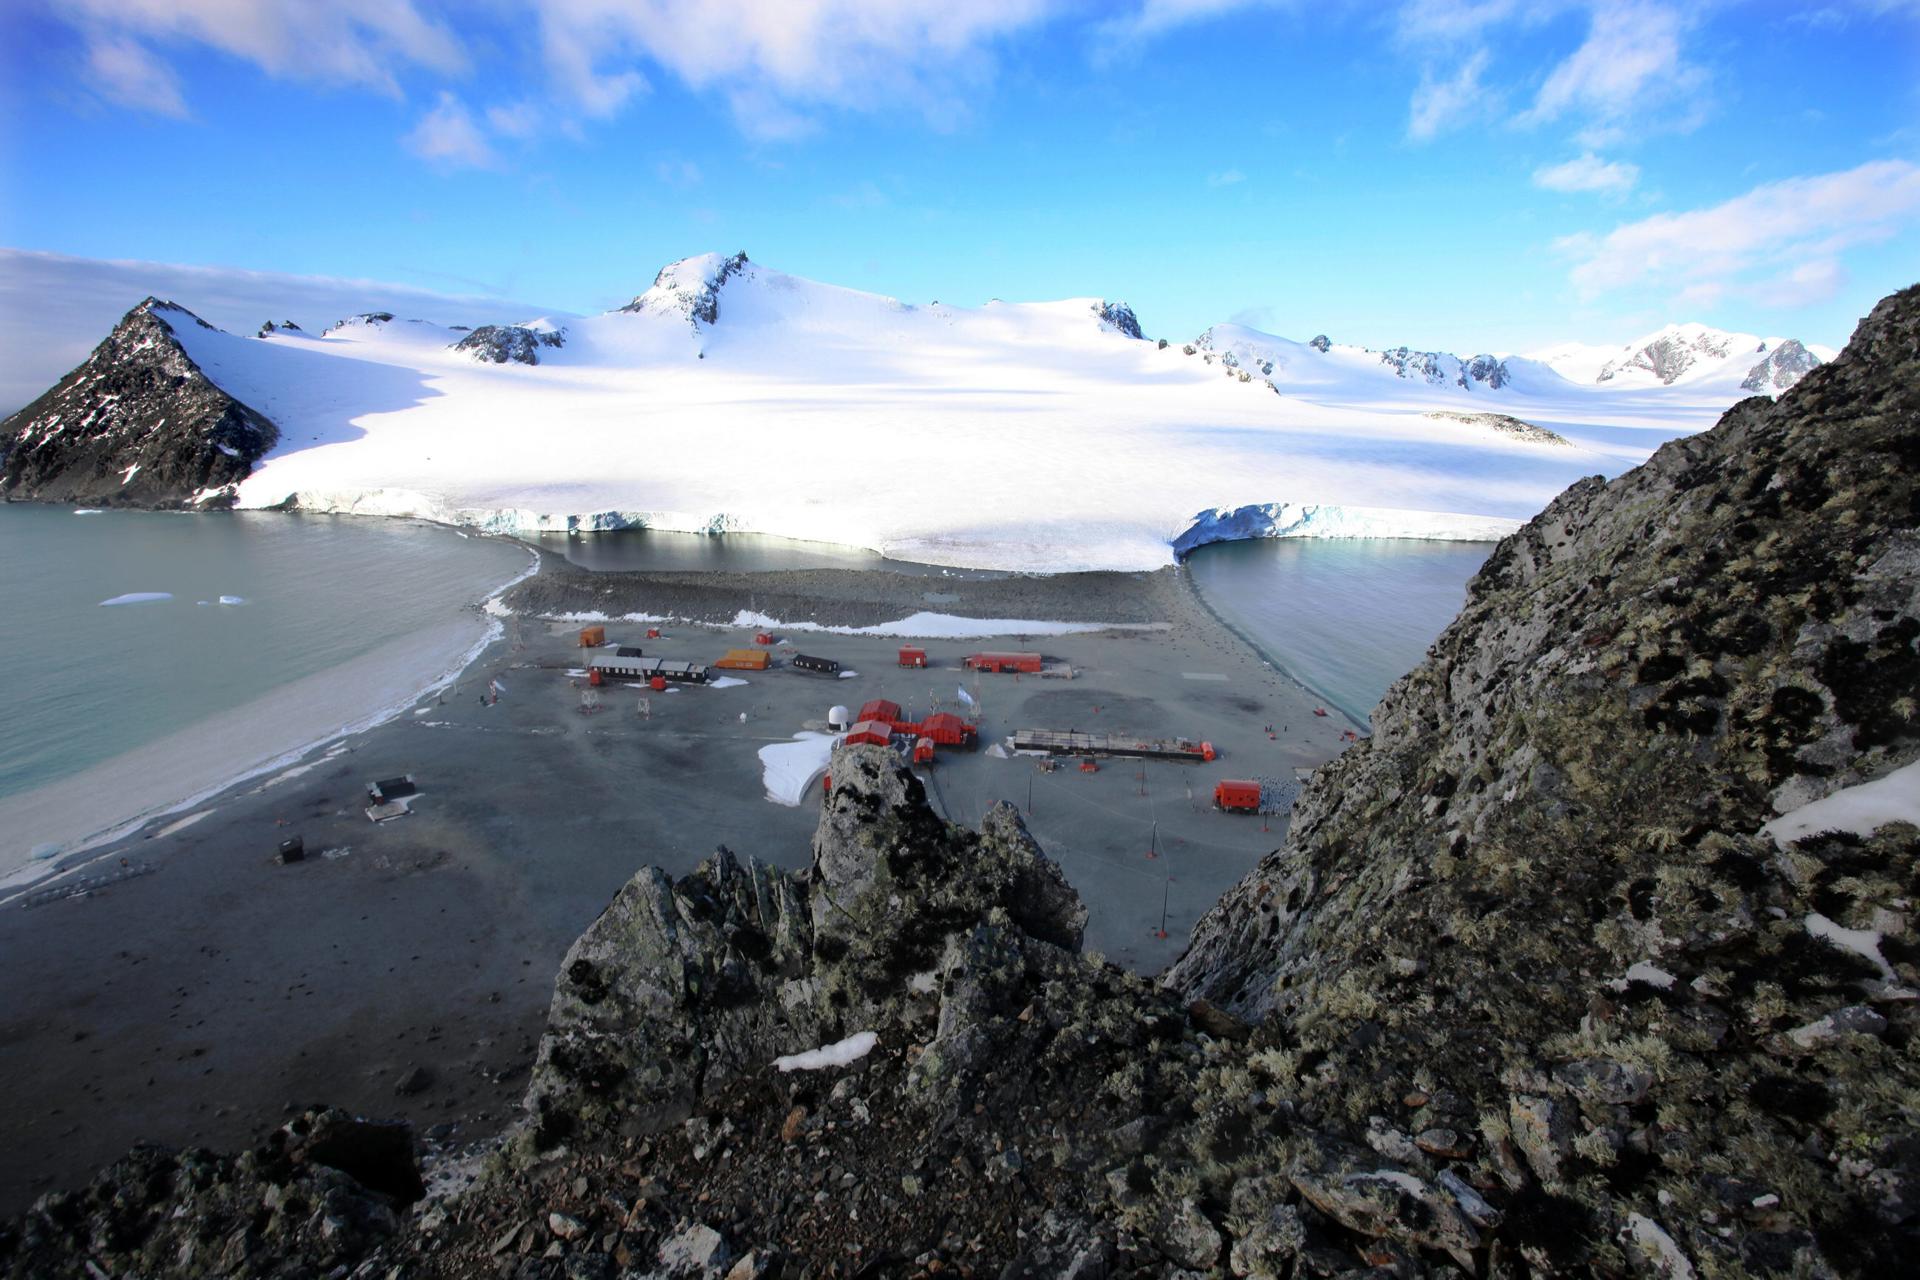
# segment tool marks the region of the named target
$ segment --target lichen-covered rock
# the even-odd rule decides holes
[[[1456,1093],[1492,1140],[1476,1158],[1485,1184],[1518,1186],[1535,1208],[1508,1216],[1505,1236],[1555,1269],[1619,1265],[1629,1216],[1671,1224],[1721,1214],[1707,1174],[1731,1168],[1782,1200],[1765,1231],[1673,1237],[1695,1263],[1763,1275],[1818,1257],[1844,1273],[1912,1246],[1917,1223],[1909,1206],[1866,1179],[1907,1187],[1920,1172],[1920,1150],[1904,1139],[1920,1106],[1920,1071],[1898,1045],[1915,1032],[1920,949],[1905,908],[1920,881],[1920,833],[1897,823],[1870,835],[1817,835],[1784,849],[1760,829],[1778,814],[1920,756],[1920,487],[1920,288],[1882,302],[1843,354],[1780,399],[1737,404],[1711,432],[1670,443],[1618,481],[1578,483],[1489,557],[1459,618],[1374,713],[1374,735],[1318,774],[1295,807],[1289,840],[1201,922],[1167,985],[1254,1020],[1301,1063],[1299,1105],[1322,1114],[1397,1115],[1409,1090]],[[1394,963],[1410,950],[1429,961],[1423,972]]]
[[[175,336],[181,326],[211,327],[177,304],[148,298],[129,312],[82,363],[45,394],[0,423],[0,498],[160,508],[229,506],[236,486],[278,439],[278,429],[267,418],[222,390],[199,368]]]

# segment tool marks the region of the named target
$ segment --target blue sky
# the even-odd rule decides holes
[[[584,312],[625,302],[669,259],[735,248],[794,274],[925,302],[1101,296],[1131,300],[1150,334],[1183,338],[1230,317],[1291,337],[1479,350],[1524,350],[1560,340],[1619,341],[1675,318],[1838,345],[1877,297],[1920,278],[1920,3],[1595,3],[1482,0],[1358,6],[1235,0],[812,0],[326,0],[1,0],[0,245],[62,254],[369,279]]]

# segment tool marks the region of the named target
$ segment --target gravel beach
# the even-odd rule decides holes
[[[1204,767],[1107,759],[1094,774],[989,752],[943,754],[929,774],[929,791],[949,819],[974,825],[994,799],[1011,800],[1090,905],[1088,947],[1145,973],[1171,962],[1196,918],[1284,836],[1285,819],[1218,814],[1206,803],[1218,778],[1260,776],[1283,783],[1334,756],[1357,725],[1313,714],[1315,699],[1227,630],[1200,603],[1180,571],[1035,577],[820,570],[752,574],[588,573],[547,555],[541,572],[508,592],[506,630],[452,686],[385,722],[89,853],[80,867],[0,906],[0,964],[9,976],[0,1021],[0,1208],[15,1213],[48,1187],[73,1184],[138,1140],[233,1149],[250,1141],[294,1106],[323,1100],[369,1114],[406,1117],[444,1141],[476,1140],[500,1129],[516,1108],[562,954],[639,866],[683,874],[718,845],[791,868],[806,865],[818,797],[787,808],[764,797],[758,750],[820,723],[829,706],[890,697],[915,715],[955,706],[961,685],[979,700],[983,748],[1026,726],[1208,738],[1222,758]],[[1129,624],[1084,634],[925,641],[935,669],[901,670],[893,638],[795,632],[744,685],[663,693],[609,686],[585,712],[576,626],[529,615],[636,613],[728,623],[743,609],[791,623],[866,627],[925,611],[964,617]],[[607,637],[665,658],[709,662],[753,638],[739,627],[672,623],[652,642],[641,624],[610,621]],[[1074,669],[1074,679],[974,675],[958,669],[968,651],[1036,648]],[[368,781],[406,773],[421,787],[410,817],[376,825],[363,816]],[[828,654],[859,675],[843,680],[792,669],[794,652]],[[277,866],[276,846],[297,834],[306,860]]]

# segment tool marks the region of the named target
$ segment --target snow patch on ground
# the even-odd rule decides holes
[[[789,807],[798,807],[814,782],[828,767],[833,749],[841,735],[804,731],[795,735],[794,742],[770,744],[757,752],[762,765],[763,783],[767,800]]]
[[[1884,978],[1890,982],[1895,980],[1894,972],[1879,950],[1881,934],[1873,930],[1851,929],[1842,926],[1816,911],[1805,916],[1805,926],[1809,934],[1862,957],[1875,964],[1881,971]]]
[[[1015,635],[1063,635],[1112,630],[1161,630],[1165,624],[1105,624],[1013,619],[978,619],[921,611],[898,620],[862,627],[833,626],[807,622],[785,622],[749,610],[740,610],[731,625],[736,627],[882,637],[961,639]]]
[[[774,1061],[773,1066],[783,1073],[799,1070],[815,1070],[848,1065],[866,1056],[878,1043],[877,1033],[864,1031],[840,1041],[798,1054],[778,1057]]]
[[[1899,821],[1920,827],[1920,759],[1879,778],[1842,789],[1774,819],[1763,826],[1761,830],[1783,848],[1808,836],[1829,831],[1868,836],[1882,826]]]
[[[705,687],[717,689],[724,689],[744,686],[750,683],[747,680],[735,677],[725,676],[721,676],[710,679]]]

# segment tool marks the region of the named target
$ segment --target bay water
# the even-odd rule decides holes
[[[1464,604],[1466,586],[1496,544],[1402,539],[1259,539],[1212,544],[1198,549],[1185,562],[1193,583],[1212,611],[1284,671],[1361,725],[1392,683],[1414,667]]]
[[[70,815],[32,810],[41,831],[28,830],[28,802],[143,748],[177,772],[177,785],[213,786],[262,761],[241,757],[277,742],[275,734],[220,734],[192,746],[204,759],[185,763],[163,747],[198,727],[246,721],[247,710],[304,681],[313,682],[305,703],[277,707],[286,735],[329,732],[347,718],[374,711],[369,699],[406,695],[429,677],[419,665],[446,667],[485,633],[487,623],[470,608],[532,563],[525,548],[420,522],[269,513],[213,515],[117,511],[81,515],[66,507],[0,503],[0,795],[0,815],[13,814],[14,830],[0,830],[0,873],[20,863],[36,835],[92,833],[129,817],[118,786],[96,787],[68,803]],[[368,667],[383,653],[385,669],[401,661],[417,664],[411,673]],[[128,595],[156,597],[113,606],[102,602]]]

